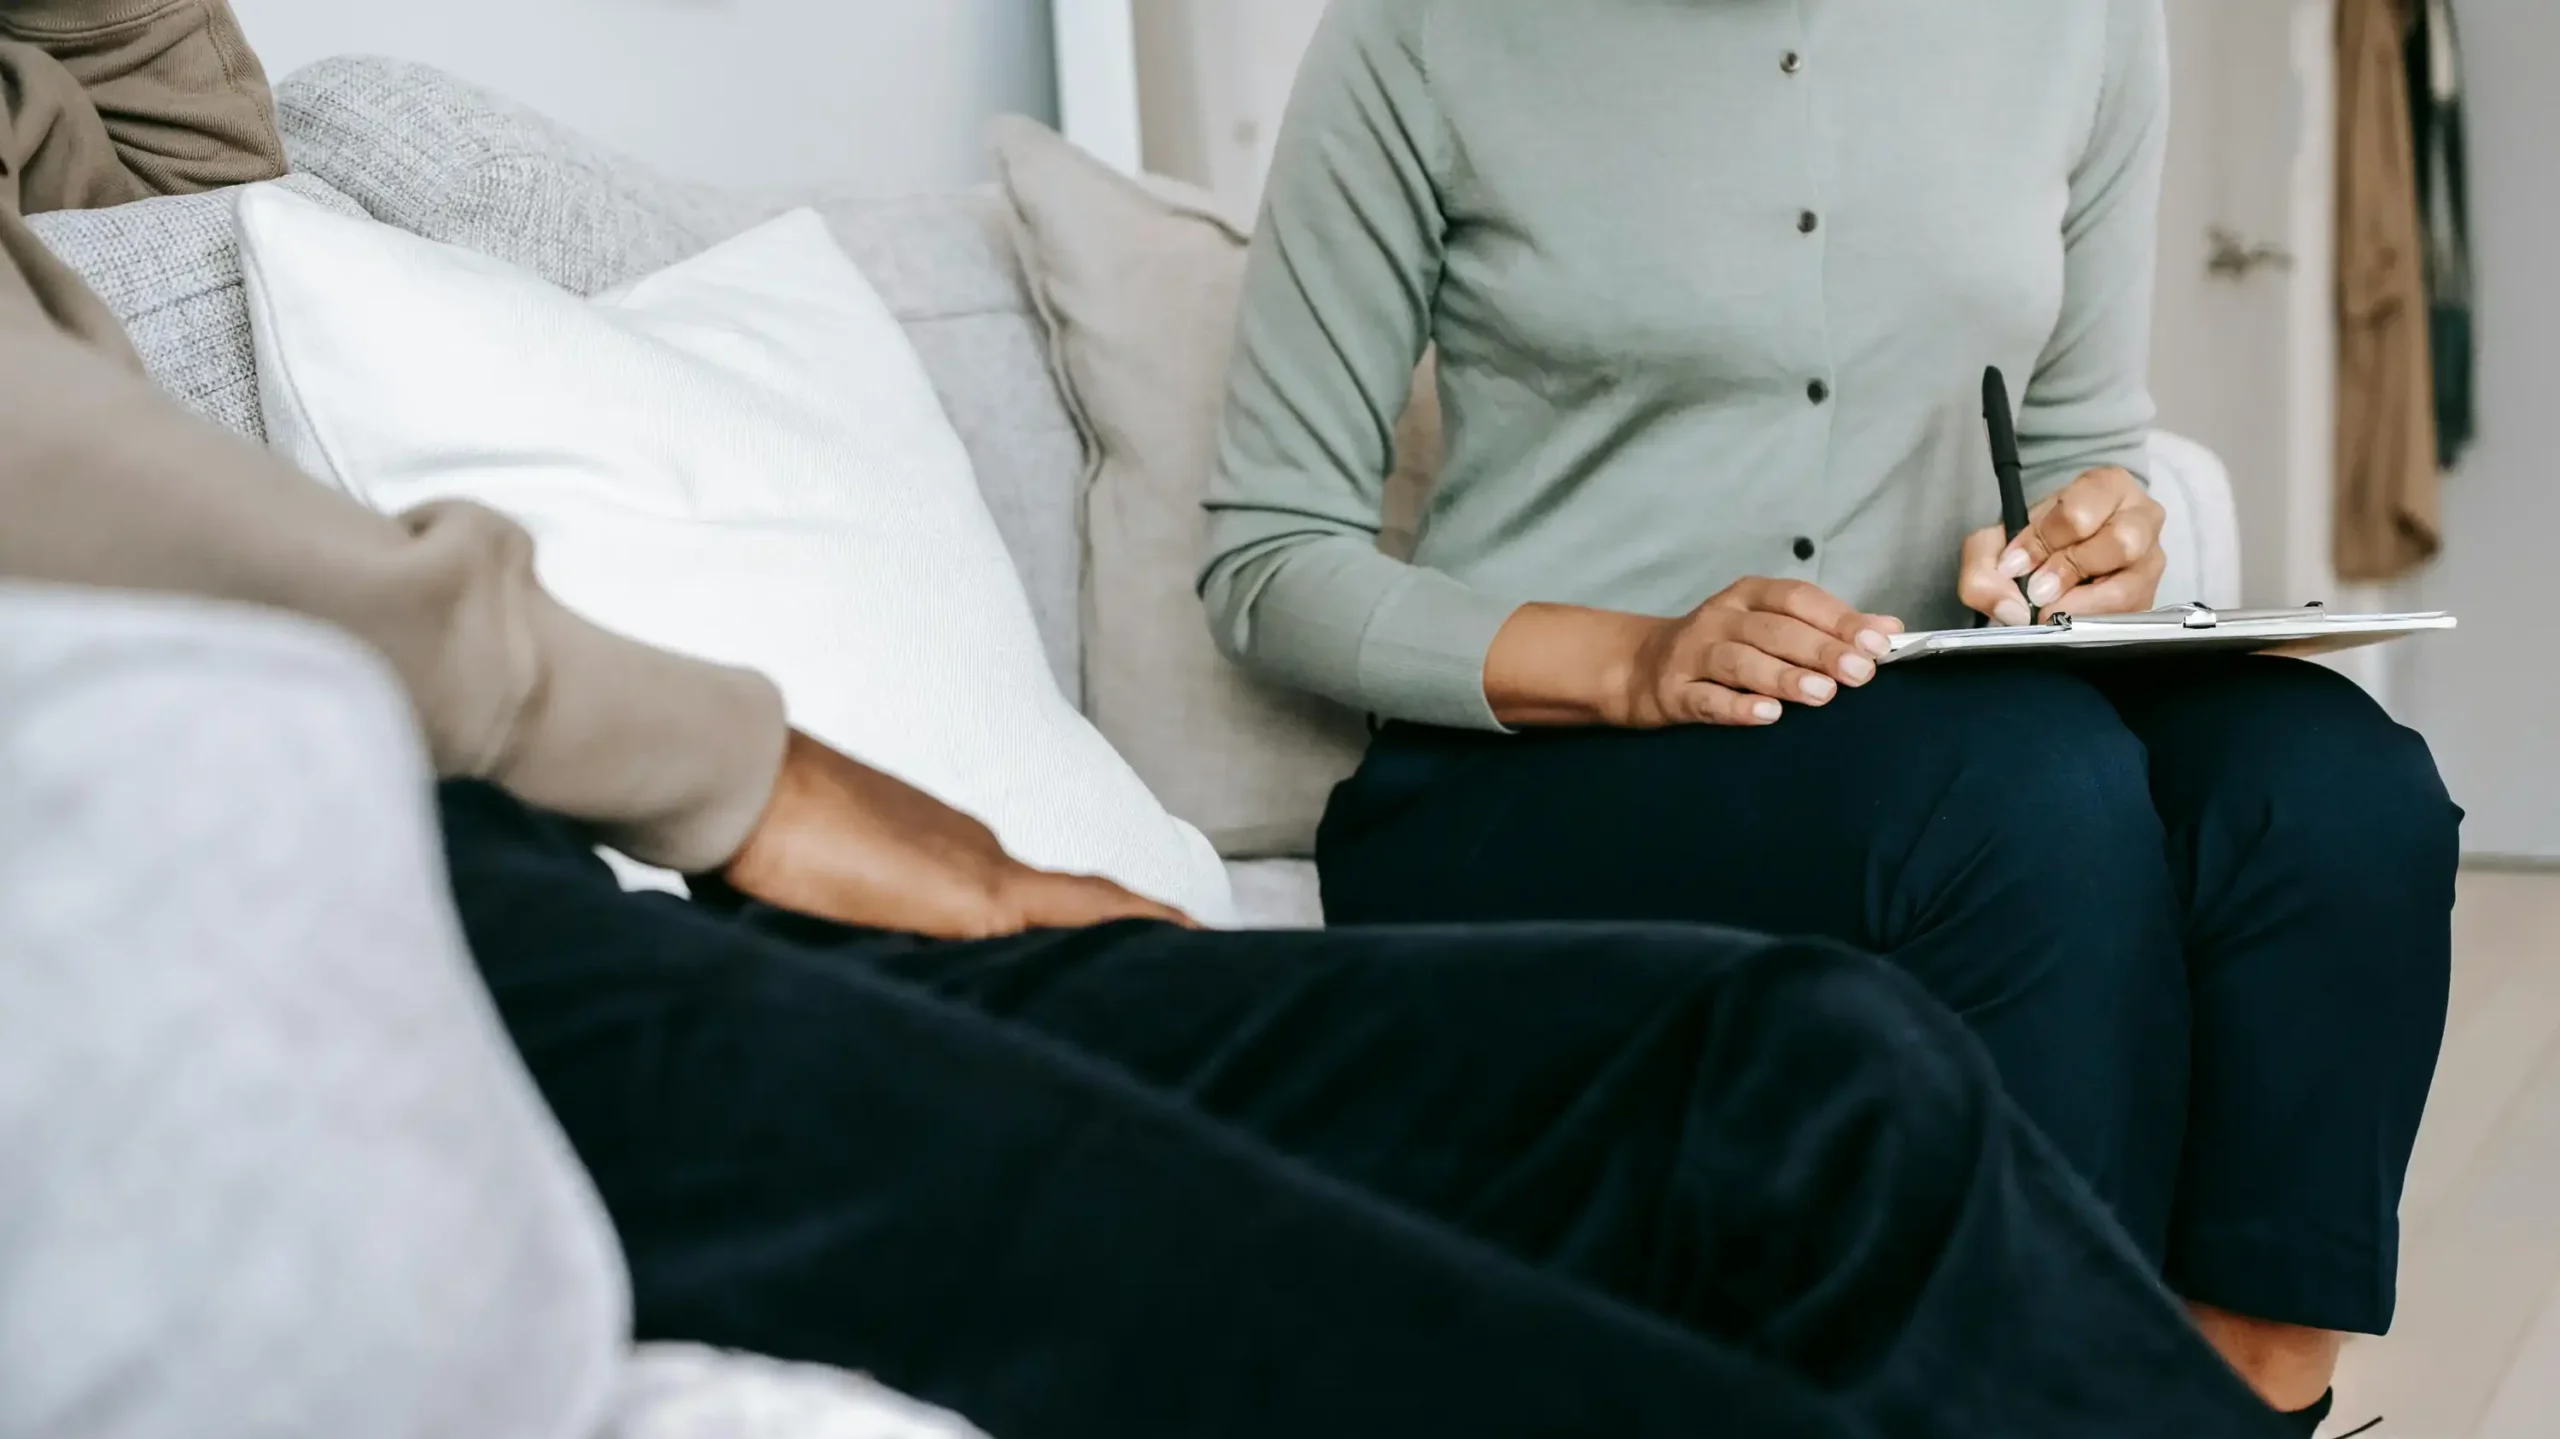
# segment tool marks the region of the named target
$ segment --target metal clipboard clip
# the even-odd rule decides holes
[[[2220,611],[2201,603],[2186,603],[2143,613],[2073,617],[2066,614],[2055,619],[2053,627],[2065,629],[2076,627],[2103,628],[2156,629],[2173,624],[2184,630],[2217,630],[2228,624],[2290,623],[2324,618],[2325,604],[2315,601],[2296,609]]]

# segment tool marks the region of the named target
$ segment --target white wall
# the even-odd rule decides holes
[[[1055,83],[1046,0],[233,0],[250,38],[276,79],[315,59],[354,50],[430,62],[508,94],[620,148],[695,178],[746,184],[841,184],[876,195],[949,189],[984,177],[980,127],[986,116],[1009,109],[1055,119]]]
[[[1325,9],[1325,0],[1135,0],[1144,118],[1145,159],[1149,169],[1198,184],[1217,193],[1231,211],[1248,214],[1257,206],[1285,105],[1299,65]]]
[[[2560,54],[2560,8],[2545,0],[2472,0],[2457,7],[2466,29],[2482,353],[2482,439],[2461,473],[2447,481],[2447,551],[2414,589],[2426,603],[2459,611],[2464,626],[2457,634],[2404,645],[2400,705],[2432,741],[2457,799],[2471,811],[2465,842],[2473,853],[2560,860],[2560,639],[2554,636],[2553,576],[2560,573],[2560,170],[2550,138],[2560,132],[2560,87],[2552,84],[2552,59]]]

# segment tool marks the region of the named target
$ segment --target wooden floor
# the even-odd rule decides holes
[[[2341,1381],[2338,1432],[2382,1414],[2376,1439],[2549,1439],[2560,1434],[2560,875],[2476,872],[2466,875],[2457,917],[2453,1002],[2444,1055],[2405,1198],[2400,1311],[2393,1335],[2352,1346]]]

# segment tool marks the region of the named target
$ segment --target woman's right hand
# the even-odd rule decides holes
[[[1642,729],[1691,724],[1763,726],[1782,719],[1785,704],[1827,706],[1842,688],[1859,688],[1876,678],[1877,660],[1890,652],[1890,637],[1904,629],[1899,619],[1861,613],[1819,587],[1804,581],[1752,577],[1736,583],[1683,618],[1656,621],[1629,669],[1623,725]]]
[[[1787,704],[1819,706],[1871,681],[1903,623],[1891,617],[1865,614],[1808,582],[1753,577],[1736,583],[1684,617],[1665,619],[1568,606],[1531,604],[1516,611],[1497,636],[1486,664],[1486,695],[1498,720],[1513,726],[1580,725],[1651,728],[1698,724],[1762,727],[1782,718]]]

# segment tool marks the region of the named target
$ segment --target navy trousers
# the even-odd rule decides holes
[[[604,1197],[631,1264],[639,1332],[865,1369],[1013,1439],[1409,1439],[1419,1435],[1931,1439],[2287,1434],[2214,1356],[2093,1197],[2010,1104],[1977,1041],[1905,975],[1847,949],[1671,927],[1208,935],[1139,924],[956,946],[619,891],[577,833],[478,785],[451,785],[442,798],[450,868],[469,942],[514,1039]]]
[[[1919,978],[1983,1037],[2019,1105],[2071,1159],[2183,1296],[2259,1317],[2359,1333],[2386,1330],[2395,1298],[2398,1199],[2444,1028],[2459,818],[2424,744],[2333,671],[2286,659],[2228,658],[2080,669],[1945,662],[1890,668],[1871,686],[1762,730],[1562,731],[1504,736],[1389,726],[1329,806],[1320,842],[1326,909],[1337,923],[1526,920],[1681,920],[1835,938],[1887,957]]]

